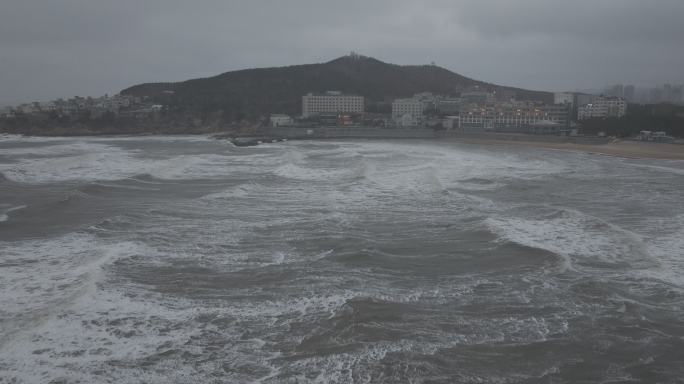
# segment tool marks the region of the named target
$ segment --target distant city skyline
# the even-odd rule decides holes
[[[522,0],[514,2],[499,0],[477,2],[440,0],[421,2],[379,0],[370,3],[357,0],[341,2],[293,0],[286,3],[270,1],[248,2],[208,0],[190,3],[170,2],[161,0],[106,2],[79,0],[58,0],[47,3],[36,0],[6,0],[0,13],[0,105],[76,96],[96,96],[115,93],[126,87],[144,82],[177,81],[214,75],[233,70],[324,62],[354,51],[394,64],[426,64],[431,62],[468,77],[498,84],[545,91],[601,90],[614,84],[631,84],[639,88],[684,84],[684,52],[681,48],[681,37],[684,33],[684,1],[662,0],[656,6],[637,0],[576,1]]]
[[[582,93],[594,95],[610,95],[624,97],[628,102],[643,103],[674,102],[680,104],[684,102],[684,84],[675,84],[669,83],[643,86],[625,83],[623,84],[619,83],[603,87],[599,87],[588,89],[555,90],[547,91],[553,93]],[[107,92],[109,93],[93,94],[67,95],[60,95],[52,98],[48,98],[25,100],[7,101],[0,104],[0,108],[12,107],[28,103],[54,101],[60,99],[69,99],[75,97],[85,97],[100,98],[107,95],[111,96],[116,95],[119,91]],[[683,92],[678,99],[671,99],[651,100],[653,91],[662,90],[665,85],[670,85],[674,88],[678,89]],[[632,97],[622,94],[618,94],[611,92],[611,88],[621,85],[626,88],[629,86],[634,87]]]

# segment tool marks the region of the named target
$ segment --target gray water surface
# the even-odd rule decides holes
[[[288,142],[244,148],[203,137],[94,138],[45,139],[5,136],[0,139],[0,383],[304,383],[510,383],[679,382],[684,372],[684,162],[624,159],[530,148],[482,146],[424,141],[328,141]]]

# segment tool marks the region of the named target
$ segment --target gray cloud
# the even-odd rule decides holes
[[[681,42],[682,24],[682,13],[684,6],[680,0],[659,0],[647,3],[642,0],[565,1],[531,0],[518,0],[516,1],[499,1],[495,7],[486,8],[475,2],[465,3],[456,17],[465,27],[478,31],[484,36],[508,38],[529,35],[541,35],[589,39],[596,39],[604,43],[611,42],[619,44],[626,42]]]
[[[216,74],[236,69],[326,61],[353,50],[390,62],[402,64],[418,64],[435,61],[440,65],[465,75],[487,81],[536,89],[555,90],[602,87],[613,82],[652,84],[667,82],[684,83],[684,51],[682,47],[684,3],[680,0],[661,0],[650,2],[635,0],[572,1],[530,0],[451,1],[439,0],[420,2],[381,0],[372,1],[270,0],[239,1],[235,0],[176,1],[172,0],[113,1],[75,0],[5,0],[0,7],[0,104],[65,96],[112,93],[135,83],[150,81],[173,81]]]

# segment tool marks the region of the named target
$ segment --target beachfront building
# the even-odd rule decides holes
[[[583,120],[595,118],[621,117],[626,114],[627,104],[624,98],[608,96],[600,96],[594,98],[591,103],[578,106],[578,120]]]
[[[636,138],[637,140],[646,141],[667,142],[675,140],[673,137],[669,136],[666,132],[662,131],[648,131],[642,130]]]
[[[293,124],[293,120],[289,115],[283,114],[271,114],[270,119],[271,127],[288,126]]]
[[[310,93],[302,97],[302,116],[306,118],[311,116],[329,113],[363,113],[365,109],[365,102],[363,96],[349,95],[345,95],[338,91],[329,91],[323,94],[316,94]]]
[[[440,112],[444,114],[457,115],[460,111],[464,101],[460,98],[440,98],[436,104],[436,109]]]
[[[472,105],[462,111],[461,115],[463,123],[483,123],[492,128],[507,127],[520,127],[543,121],[550,121],[562,125],[568,125],[569,106],[565,105],[538,105],[531,103],[498,103],[486,106]]]
[[[535,106],[535,109],[539,109],[542,115],[541,120],[548,121],[558,124],[562,126],[566,127],[570,125],[571,116],[573,112],[573,105],[565,103],[563,104],[554,104],[552,105],[546,104],[539,106]]]
[[[461,92],[461,98],[465,103],[470,104],[476,104],[481,105],[495,102],[495,94],[487,91],[476,90],[467,91]]]
[[[397,99],[392,102],[392,119],[396,125],[406,127],[417,126],[423,121],[423,113],[425,109],[426,103],[418,98],[410,98],[406,99]]]
[[[558,93],[554,93],[554,104],[568,104],[573,105],[575,97],[574,93],[568,92],[556,92]]]
[[[506,103],[494,103],[487,105],[472,104],[464,107],[460,114],[460,127],[465,131],[489,130],[507,132],[521,132],[540,133],[541,129],[532,129],[539,128],[541,123],[545,127],[558,127],[554,131],[558,132],[566,130],[569,124],[569,119],[571,108],[569,104],[547,105],[536,104],[531,102],[510,102]]]
[[[459,116],[448,115],[443,117],[442,122],[442,128],[445,130],[459,130],[461,127],[460,120],[460,116]]]

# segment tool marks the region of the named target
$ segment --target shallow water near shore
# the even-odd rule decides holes
[[[49,139],[5,136],[0,141],[0,383],[187,383],[388,383],[677,382],[684,374],[684,176],[683,161],[624,159],[523,147],[498,147],[431,141],[291,141],[244,148],[204,137],[58,138]]]

